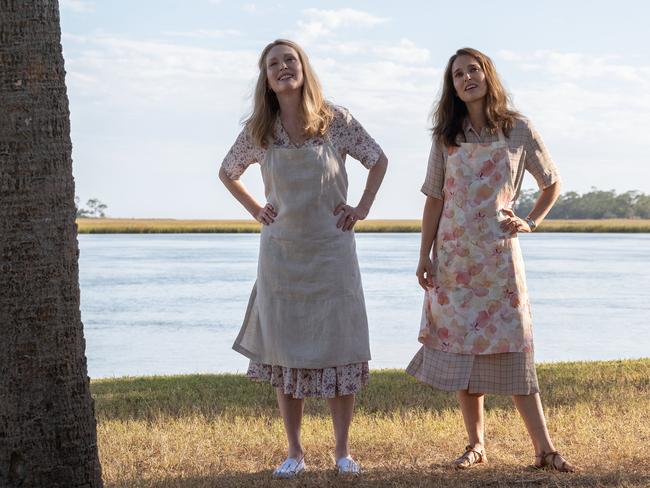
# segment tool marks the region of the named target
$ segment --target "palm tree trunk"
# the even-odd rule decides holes
[[[93,402],[90,394],[82,326],[79,308],[78,263],[68,101],[60,37],[58,0],[0,0],[0,487],[97,487],[102,485],[98,456]]]

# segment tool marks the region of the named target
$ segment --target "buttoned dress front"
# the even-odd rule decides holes
[[[260,162],[267,200],[277,211],[275,222],[262,228],[257,280],[251,295],[244,322],[233,348],[251,359],[248,375],[254,379],[267,380],[297,398],[305,396],[331,396],[354,393],[368,380],[367,362],[370,358],[366,313],[353,232],[343,232],[335,226],[339,216],[333,216],[333,209],[347,198],[347,176],[344,164],[345,154],[351,151],[345,141],[354,136],[353,145],[365,141],[364,149],[351,149],[368,165],[374,164],[382,151],[345,109],[336,108],[332,130],[322,137],[309,141],[299,148],[291,145],[281,125],[277,122],[275,139],[264,152]],[[236,144],[223,164],[234,174],[231,154],[241,152],[243,144]]]
[[[434,144],[424,193],[444,200],[432,256],[434,287],[425,293],[421,326],[418,338],[423,346],[406,370],[423,382],[447,390],[468,390],[473,393],[529,394],[538,391],[533,355],[532,322],[521,253],[517,237],[506,236],[500,229],[500,221],[505,218],[504,209],[512,208],[525,168],[537,178],[540,187],[544,188],[558,180],[557,172],[540,139],[528,121],[519,118],[506,141],[501,131],[479,137],[466,121],[463,142],[443,152]],[[426,184],[433,181],[433,189]]]

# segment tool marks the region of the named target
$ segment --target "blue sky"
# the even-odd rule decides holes
[[[440,75],[449,56],[459,47],[472,46],[491,56],[518,109],[530,118],[540,132],[560,170],[564,190],[587,191],[591,188],[650,191],[650,35],[646,26],[650,13],[650,3],[633,1],[455,2],[395,1],[323,2],[294,1],[245,3],[228,0],[61,0],[62,32],[71,113],[74,169],[78,195],[84,203],[88,198],[98,198],[108,205],[108,214],[115,217],[248,218],[216,177],[222,159],[241,129],[240,120],[249,110],[258,54],[269,41],[282,36],[299,41],[305,48],[320,78],[327,98],[348,108],[382,146],[389,159],[389,171],[369,218],[420,218],[424,198],[419,190],[424,177],[429,147],[429,113],[440,87]],[[350,203],[355,203],[363,189],[366,172],[355,160],[347,159],[350,176]],[[250,168],[241,179],[262,203],[263,191],[258,168]],[[528,175],[524,186],[534,187],[533,179]]]

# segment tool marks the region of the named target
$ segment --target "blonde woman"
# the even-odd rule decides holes
[[[357,221],[367,217],[386,170],[387,160],[381,149],[349,112],[324,100],[318,80],[303,49],[290,40],[276,40],[265,47],[259,58],[259,75],[254,95],[253,110],[237,140],[224,159],[219,176],[230,192],[262,226],[257,280],[252,292],[243,325],[233,348],[250,359],[248,377],[260,381],[268,381],[275,387],[288,441],[287,459],[274,470],[274,477],[291,478],[305,469],[305,454],[300,437],[304,398],[311,396],[328,398],[336,441],[335,449],[336,469],[343,474],[357,474],[361,469],[350,455],[348,437],[356,393],[368,382],[369,341],[365,305],[356,253],[353,229]],[[345,155],[351,155],[369,169],[365,190],[357,206],[348,205]],[[266,204],[261,204],[249,194],[238,178],[247,167],[254,163],[260,164],[265,190]]]
[[[423,213],[420,258],[416,273],[420,284],[426,291],[419,341],[424,344],[406,371],[428,385],[457,393],[469,439],[465,452],[452,463],[460,469],[486,462],[483,403],[485,393],[511,394],[529,432],[535,451],[535,466],[564,471],[575,470],[556,450],[549,436],[542,408],[533,355],[532,324],[521,252],[516,234],[535,230],[559,196],[559,174],[539,135],[528,121],[509,106],[508,98],[490,58],[477,50],[466,48],[457,51],[450,59],[445,70],[442,93],[433,117],[433,142],[423,192],[427,197]],[[512,210],[525,169],[534,176],[542,191],[529,216],[519,217]]]

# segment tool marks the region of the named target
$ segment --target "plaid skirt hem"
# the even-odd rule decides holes
[[[479,394],[528,395],[538,393],[539,389],[533,352],[516,352],[482,355],[460,354],[446,352],[422,346],[408,366],[406,372],[414,377],[419,381],[435,388],[447,391],[467,390],[470,394]]]

